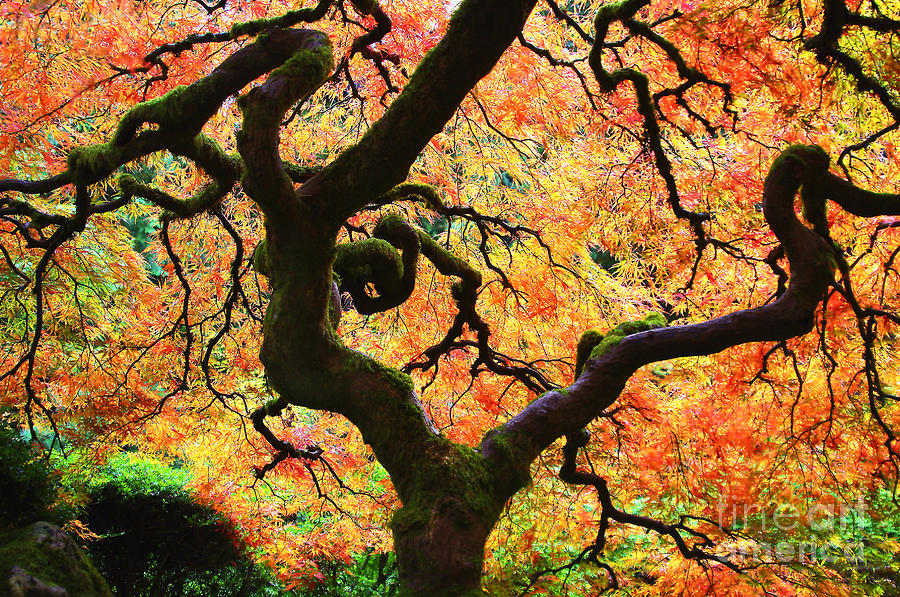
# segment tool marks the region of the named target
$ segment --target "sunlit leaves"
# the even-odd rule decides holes
[[[516,42],[428,146],[410,172],[410,180],[434,185],[443,203],[499,218],[486,224],[407,202],[355,215],[341,241],[358,240],[386,209],[401,213],[485,275],[475,307],[491,328],[491,348],[513,363],[530,363],[559,387],[572,383],[574,349],[581,332],[662,310],[676,326],[771,302],[778,280],[764,260],[776,244],[761,215],[762,182],[775,151],[795,142],[818,142],[833,155],[889,123],[886,113],[840,73],[827,72],[801,44],[823,15],[817,3],[655,2],[637,15],[648,22],[685,12],[655,28],[680,50],[688,65],[730,85],[731,105],[720,87],[695,84],[677,100],[663,92],[680,84],[680,75],[662,48],[616,24],[605,66],[640,69],[658,100],[662,139],[685,208],[711,214],[706,232],[720,243],[707,245],[698,263],[692,231],[673,216],[628,85],[603,95],[584,64],[588,42],[541,3],[524,28],[523,40],[549,52],[558,64]],[[91,221],[75,241],[56,250],[43,282],[44,321],[32,385],[57,415],[68,442],[91,444],[99,452],[126,441],[187,463],[200,494],[231,517],[263,558],[293,587],[321,580],[321,561],[348,562],[355,552],[390,549],[387,522],[398,498],[358,432],[339,416],[291,408],[272,421],[273,432],[297,446],[322,446],[326,463],[287,460],[257,479],[274,455],[246,418],[271,395],[258,357],[269,285],[250,263],[263,231],[262,218],[238,187],[215,210],[167,226],[172,254],[162,245],[160,210],[139,201]],[[890,475],[883,433],[873,422],[858,328],[849,298],[832,292],[817,317],[817,332],[779,346],[741,346],[712,357],[665,361],[639,371],[608,415],[595,421],[585,463],[608,480],[616,504],[629,511],[671,521],[683,513],[714,518],[746,505],[798,508],[869,501],[890,508],[883,492]],[[237,21],[280,14],[296,3],[239,1],[209,15],[194,3],[72,1],[0,3],[0,127],[0,171],[4,177],[32,178],[60,172],[71,147],[106,140],[125,109],[204,75],[244,41],[205,45],[166,57],[167,79],[158,65],[143,73],[143,57],[160,45],[196,34],[227,30]],[[511,501],[490,541],[486,585],[496,594],[517,593],[535,571],[565,565],[595,537],[599,516],[595,496],[555,480],[562,459],[554,447],[532,467],[533,484]],[[808,585],[812,593],[840,593],[849,571],[826,567],[763,567],[743,577],[668,557],[673,548],[662,539],[614,526],[604,555],[634,594],[699,594]],[[412,377],[426,412],[447,437],[471,445],[534,399],[534,393],[476,362],[475,332],[466,329],[453,352]],[[395,97],[372,62],[356,54],[342,77],[327,82],[291,115],[280,136],[283,160],[321,168],[361,137]],[[347,309],[337,332],[346,345],[399,368],[442,339],[456,314],[448,277],[420,262],[416,291],[396,309],[367,318]],[[900,299],[894,219],[862,220],[833,209],[828,215],[832,238],[845,250],[853,288],[866,307],[893,310]],[[40,258],[3,219],[4,259],[0,261],[0,325],[3,371],[14,365],[35,335],[37,303],[30,279]],[[378,47],[398,58],[382,65],[399,88],[444,32],[450,9],[444,2],[385,1],[394,27]],[[182,198],[208,181],[189,160],[161,151],[125,168],[138,179]],[[898,189],[897,134],[888,134],[854,155],[847,165],[858,184],[886,192]],[[896,324],[880,319],[873,359],[881,373],[880,413],[895,429],[900,426],[896,367]],[[871,32],[852,31],[840,43],[897,94],[896,47]],[[606,572],[588,568],[548,575],[530,590],[592,594],[607,586]],[[204,130],[231,153],[241,120],[230,98]],[[340,58],[362,30],[333,9],[318,26],[330,33]],[[72,214],[72,191],[65,189],[33,199],[47,213]],[[896,553],[895,528],[871,530],[873,559]],[[561,2],[586,33],[599,2]],[[22,371],[3,380],[3,403],[22,405]],[[746,524],[746,538],[717,536],[724,551],[767,539]],[[92,188],[94,202],[120,196],[111,180]]]

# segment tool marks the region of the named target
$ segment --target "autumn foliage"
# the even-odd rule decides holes
[[[58,436],[75,467],[95,468],[126,445],[185,464],[202,499],[233,521],[247,544],[291,588],[314,586],[329,567],[392,549],[391,516],[401,505],[393,480],[352,414],[322,402],[284,399],[259,358],[276,278],[286,285],[266,230],[278,208],[256,198],[269,175],[254,174],[250,111],[264,91],[249,95],[288,55],[216,100],[199,136],[128,155],[88,180],[80,165],[177,127],[190,105],[123,127],[135,106],[204,80],[227,58],[295,39],[279,27],[307,27],[328,35],[335,58],[323,82],[284,111],[277,146],[292,193],[362,197],[337,231],[336,291],[325,336],[410,377],[424,413],[444,438],[475,448],[532,403],[575,397],[578,341],[630,321],[651,321],[620,336],[727,320],[808,288],[790,276],[799,262],[787,241],[775,237],[767,202],[780,187],[777,158],[807,167],[823,153],[832,160],[817,176],[802,172],[805,230],[824,239],[818,265],[830,277],[810,296],[811,332],[759,319],[754,334],[725,343],[647,355],[622,390],[585,428],[564,429],[522,462],[530,477],[503,507],[486,543],[482,587],[491,594],[596,594],[613,587],[635,595],[898,594],[900,380],[898,376],[900,163],[895,152],[900,124],[900,5],[893,0],[699,1],[688,0],[521,2],[528,20],[491,71],[471,88],[420,151],[398,124],[395,152],[419,157],[395,165],[393,153],[363,154],[373,123],[393,123],[393,115],[434,109],[424,58],[439,56],[455,1],[309,2],[252,1],[3,1],[0,6],[0,404],[18,409],[23,425]],[[367,298],[390,295],[379,268],[341,251],[341,246],[399,246],[407,224],[413,225],[418,262],[386,265],[415,278],[408,297],[366,311]],[[368,197],[353,173],[380,172],[396,172],[409,175]],[[464,0],[459,23],[496,3]],[[605,361],[596,341],[587,348],[586,371]]]

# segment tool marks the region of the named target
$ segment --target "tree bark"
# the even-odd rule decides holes
[[[491,529],[484,525],[467,522],[467,514],[448,504],[444,504],[441,512],[425,526],[394,534],[394,547],[400,571],[401,595],[410,597],[483,595],[481,584],[484,551],[487,538]]]

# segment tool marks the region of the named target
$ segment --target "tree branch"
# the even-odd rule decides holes
[[[465,0],[454,13],[445,36],[426,56],[411,77],[405,88],[382,117],[375,123],[358,143],[344,152],[319,175],[314,177],[300,189],[300,193],[326,213],[335,230],[358,210],[406,179],[410,167],[430,139],[440,131],[475,84],[491,70],[501,55],[521,30],[536,0]]]
[[[804,226],[794,213],[794,198],[801,186],[819,190],[826,186],[828,157],[820,148],[813,146],[792,146],[776,159],[767,177],[763,197],[765,218],[785,249],[790,264],[791,276],[787,289],[778,299],[764,306],[740,311],[702,323],[684,326],[656,329],[626,335],[617,341],[598,345],[585,360],[584,373],[564,391],[552,391],[536,400],[496,431],[486,436],[482,442],[482,451],[500,462],[508,460],[508,455],[503,455],[497,443],[515,436],[517,457],[529,462],[557,438],[584,427],[614,402],[630,377],[640,366],[656,361],[688,356],[712,354],[738,344],[763,341],[778,341],[808,332],[813,326],[814,313],[833,279],[832,273],[836,265],[835,248],[817,232]],[[813,214],[814,224],[818,229],[823,223],[825,196],[805,191],[801,197],[807,214]],[[831,189],[830,196],[853,204],[852,193]]]

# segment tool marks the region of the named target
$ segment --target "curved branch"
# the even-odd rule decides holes
[[[336,230],[354,213],[380,195],[406,179],[410,167],[430,139],[440,131],[475,84],[493,68],[500,56],[521,30],[536,0],[464,0],[452,16],[446,35],[424,58],[404,89],[381,118],[372,126],[358,143],[344,152],[319,175],[312,178],[299,190],[309,202],[318,204]]]
[[[828,172],[826,176],[825,187],[828,197],[848,212],[861,217],[886,216],[895,216],[900,215],[900,194],[878,193],[862,189],[844,179]]]
[[[177,218],[182,219],[191,217],[216,206],[227,193],[232,189],[242,170],[242,163],[239,158],[228,156],[213,138],[201,134],[185,143],[175,145],[172,149],[173,153],[190,158],[203,168],[214,180],[187,199],[179,199],[162,190],[140,182],[133,175],[125,174],[119,177],[118,184],[123,193],[129,197],[139,196],[166,210],[165,219]]]
[[[426,369],[436,366],[439,358],[451,350],[465,346],[475,346],[478,350],[478,358],[472,366],[472,374],[477,376],[479,364],[484,364],[491,372],[516,378],[534,392],[545,391],[555,386],[529,364],[515,364],[515,360],[494,350],[489,344],[490,330],[476,310],[477,292],[481,285],[481,274],[464,260],[438,244],[425,232],[411,226],[395,214],[389,214],[378,221],[371,238],[338,246],[333,268],[340,279],[340,289],[349,293],[358,312],[367,315],[391,309],[405,302],[413,294],[416,278],[416,265],[420,253],[433,263],[442,275],[460,278],[450,289],[458,311],[450,328],[442,341],[424,351],[425,361],[409,363],[401,370],[407,374],[416,369]],[[466,325],[477,334],[478,340],[473,343],[457,341]],[[369,284],[379,293],[374,297],[366,291]],[[408,190],[422,185],[408,185]]]
[[[227,31],[214,33],[194,34],[181,40],[161,45],[144,57],[145,66],[134,68],[112,67],[117,71],[116,75],[148,72],[155,66],[160,69],[160,73],[149,78],[144,85],[145,92],[155,82],[168,79],[169,65],[162,60],[164,55],[171,54],[177,56],[183,52],[192,50],[195,45],[233,41],[245,36],[259,35],[267,31],[290,28],[300,23],[310,23],[322,19],[335,0],[320,0],[315,7],[289,11],[276,18],[264,18],[235,24]],[[220,0],[212,9],[224,6],[225,0]],[[213,12],[208,7],[207,12]],[[194,0],[201,3],[203,0]]]
[[[204,125],[216,112],[227,98],[237,93],[254,80],[282,64],[307,43],[313,32],[305,30],[273,30],[270,34],[239,50],[224,61],[209,75],[186,87],[178,87],[160,98],[139,104],[126,113],[109,143],[75,149],[68,155],[68,171],[62,175],[79,184],[87,185],[95,183],[109,176],[120,166],[155,151],[184,144],[197,136]]]
[[[242,183],[247,194],[263,208],[271,218],[281,210],[290,210],[298,206],[291,179],[286,172],[278,153],[279,131],[283,116],[290,106],[299,99],[310,95],[325,79],[332,66],[332,50],[330,41],[324,33],[311,30],[294,31],[298,38],[290,58],[282,65],[271,72],[265,83],[239,98],[238,103],[243,115],[243,126],[237,134],[237,145],[246,165],[242,179]]]
[[[122,175],[118,181],[119,185],[123,192],[131,196],[141,197],[166,210],[164,219],[180,219],[189,218],[211,208],[221,200],[231,187],[214,182],[202,188],[194,195],[187,199],[180,199],[173,196],[160,189],[138,182],[132,175]]]
[[[338,245],[333,269],[340,279],[340,290],[348,292],[353,300],[354,306],[359,313],[367,315],[388,310],[400,305],[410,297],[414,289],[416,278],[416,266],[420,250],[419,233],[396,214],[388,214],[380,219],[376,225],[371,238],[360,241]],[[367,284],[373,284],[378,296],[371,296],[366,290]]]
[[[839,48],[839,41],[846,31],[848,25],[860,26],[882,33],[900,31],[900,22],[886,17],[871,17],[851,12],[844,0],[823,0],[823,22],[819,32],[805,41],[804,48],[814,53],[818,62],[830,69],[834,65],[838,65],[853,81],[860,91],[874,95],[890,115],[893,121],[890,125],[868,136],[860,142],[846,147],[839,155],[836,163],[849,173],[843,162],[845,157],[857,150],[865,148],[885,134],[900,127],[900,107],[889,85],[884,84],[864,71],[861,62]]]
[[[817,146],[793,146],[781,154],[771,168],[764,187],[764,216],[784,248],[790,264],[791,276],[787,290],[773,302],[764,306],[740,311],[702,323],[644,331],[625,336],[614,343],[601,343],[585,361],[583,374],[564,392],[549,392],[533,402],[496,432],[486,436],[482,442],[482,451],[499,462],[509,461],[499,450],[497,442],[512,436],[520,438],[516,443],[518,457],[528,463],[559,437],[583,428],[615,401],[630,377],[640,366],[656,361],[686,356],[713,354],[732,346],[749,342],[778,341],[805,333],[812,329],[815,311],[832,281],[836,263],[834,247],[820,234],[801,223],[794,211],[794,199],[801,186],[822,190],[827,179],[828,156]],[[824,196],[811,192],[804,192],[801,197],[807,214],[824,214]],[[831,188],[830,197],[840,196],[841,201],[853,203],[847,195]],[[818,229],[825,224],[816,215],[813,223]]]
[[[16,191],[29,194],[34,194],[45,193],[53,191],[72,182],[71,176],[66,172],[45,179],[34,181],[29,181],[13,179],[0,180],[0,191]]]
[[[611,521],[641,527],[661,535],[670,537],[683,557],[701,562],[710,561],[718,562],[738,573],[741,569],[736,564],[708,550],[714,546],[712,539],[705,533],[686,525],[686,515],[677,524],[669,524],[650,517],[629,513],[615,507],[605,479],[594,473],[578,468],[576,462],[578,450],[587,446],[590,435],[585,429],[579,432],[568,434],[563,449],[564,460],[559,472],[559,478],[569,484],[594,486],[601,506],[601,512],[597,537],[588,550],[588,559],[599,564],[598,557],[605,547],[606,535]],[[722,526],[707,519],[699,519],[723,530]]]
[[[688,68],[675,47],[665,39],[653,33],[646,24],[640,24],[632,18],[639,9],[649,4],[649,0],[624,0],[616,3],[604,5],[597,11],[594,22],[596,34],[596,39],[590,50],[588,62],[601,89],[608,94],[613,91],[622,83],[628,81],[633,85],[638,105],[637,109],[642,119],[647,144],[652,151],[657,168],[666,185],[669,203],[675,216],[688,222],[693,230],[698,253],[702,251],[708,243],[703,223],[710,219],[710,215],[689,210],[682,206],[675,178],[672,172],[672,165],[662,145],[662,137],[651,96],[648,77],[640,71],[630,68],[619,68],[611,72],[606,70],[602,62],[603,49],[610,46],[604,41],[610,26],[615,21],[620,21],[660,46],[675,63],[681,76],[687,79],[689,83],[703,82],[707,84],[717,83],[702,76],[698,71]],[[726,109],[729,98],[726,86],[719,84],[726,93]]]

